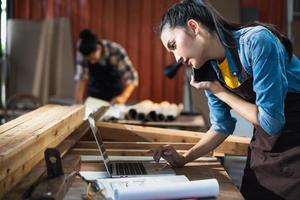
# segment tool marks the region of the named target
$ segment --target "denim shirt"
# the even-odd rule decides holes
[[[258,118],[261,128],[265,130],[268,134],[273,136],[278,135],[285,124],[284,108],[284,104],[287,92],[300,93],[300,61],[294,54],[290,61],[285,48],[278,38],[271,33],[268,29],[262,26],[244,28],[234,32],[232,32],[237,48],[238,53],[243,67],[250,77],[253,77],[253,89],[256,94],[256,104],[258,108]],[[208,98],[208,104],[210,111],[211,129],[217,132],[227,134],[232,134],[235,128],[236,119],[231,116],[229,106],[220,100],[210,92],[206,90],[206,95]],[[225,47],[226,55],[231,73],[237,76],[240,83],[243,82],[241,74],[238,73],[238,69],[228,48]],[[223,82],[224,81],[215,61],[210,61],[217,74],[219,80]]]

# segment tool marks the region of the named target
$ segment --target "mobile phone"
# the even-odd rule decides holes
[[[204,65],[197,69],[193,68],[193,74],[195,82],[208,81],[213,81],[217,79],[216,73],[215,72],[209,61],[207,61]]]

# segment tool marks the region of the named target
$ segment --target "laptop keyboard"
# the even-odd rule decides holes
[[[145,168],[142,163],[115,163],[116,169],[117,176],[118,175],[138,175],[147,174]]]

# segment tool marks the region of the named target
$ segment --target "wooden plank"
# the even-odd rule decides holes
[[[24,164],[24,163],[32,158],[38,152],[45,149],[52,141],[57,140],[62,140],[64,139],[79,126],[82,122],[85,110],[84,111],[84,106],[71,106],[64,115],[53,120],[53,122],[38,130],[29,135],[29,137],[24,138],[20,141],[18,140],[12,144],[13,143],[8,143],[9,148],[6,146],[0,150],[0,179],[1,180],[5,177]]]
[[[54,28],[55,23],[54,20],[47,20],[42,23],[44,23],[43,28],[43,32],[46,31],[46,34],[44,40],[46,40],[45,42],[45,46],[40,49],[40,51],[44,51],[44,57],[43,62],[44,60],[43,67],[43,82],[40,94],[42,99],[41,99],[43,104],[47,103],[49,98],[50,82],[50,75],[51,71],[50,71],[52,63],[51,62],[51,51],[53,48],[54,43],[51,41],[53,40]],[[50,12],[46,14],[49,15],[51,16]],[[51,3],[53,2],[49,2],[47,3]]]
[[[54,44],[51,51],[52,53],[50,61],[52,66],[50,70],[53,74],[51,75],[49,84],[50,88],[49,101],[59,102],[73,98],[74,94],[74,69],[75,63],[74,52],[72,40],[71,27],[71,23],[69,18],[54,19],[55,29],[52,41]],[[67,2],[63,1],[59,1],[60,5],[59,9],[62,9]],[[55,2],[58,3],[58,1]]]
[[[29,120],[33,117],[39,115],[40,115],[45,112],[52,107],[57,106],[55,105],[48,104],[48,105],[43,106],[35,110],[25,114],[19,117],[4,124],[0,126],[0,135],[5,132],[23,123],[28,121]]]
[[[35,117],[33,117],[25,123],[24,123],[13,128],[1,134],[0,139],[1,139],[0,144],[1,149],[0,154],[1,156],[9,150],[14,150],[10,147],[14,147],[20,143],[20,141],[17,141],[19,140],[23,141],[23,137],[27,138],[31,136],[36,132],[41,131],[41,129],[45,128],[55,121],[59,121],[61,117],[62,118],[68,114],[65,114],[73,110],[75,108],[70,108],[62,106],[56,106],[41,115],[39,115]],[[18,140],[16,141],[17,138]]]
[[[56,200],[60,200],[63,199],[69,188],[72,184],[76,176],[76,173],[78,173],[80,169],[80,156],[71,155],[67,155],[63,160],[62,164],[63,164],[64,175],[58,177],[52,178],[51,179],[47,178],[46,173],[43,177],[40,182],[34,190],[31,196],[31,198],[36,199],[45,197],[50,198],[52,198]]]
[[[30,171],[32,167],[38,163],[43,157],[43,153],[46,148],[56,146],[60,143],[78,127],[82,121],[84,113],[84,106],[74,106],[70,112],[64,117],[56,120],[51,124],[40,130],[32,135],[32,140],[28,140],[26,144],[22,144],[14,149],[9,151],[2,155],[0,162],[0,173],[1,177],[0,188],[1,193],[5,192],[12,188],[20,179]],[[29,164],[28,161],[32,161]]]
[[[30,172],[34,165],[35,166],[41,160],[43,159],[45,148],[41,150],[36,154],[35,153],[34,157],[23,164],[18,168],[15,170],[10,172],[4,179],[0,181],[0,193],[2,193],[2,194],[13,188],[28,172]],[[55,140],[50,144],[49,143],[48,147],[55,147],[65,139],[65,137],[60,137]]]
[[[192,143],[199,140],[203,134],[203,133],[192,132],[188,131],[183,131],[167,129],[140,126],[132,125],[120,124],[104,122],[97,122],[97,126],[98,126],[102,136],[104,140],[132,142],[175,142]]]
[[[148,127],[129,125],[123,125],[114,123],[110,123],[98,121],[97,124],[101,133],[103,140],[110,141],[138,142],[169,142],[192,143],[197,143],[204,135],[204,133],[196,132],[167,129]],[[233,136],[229,136],[216,150],[218,153],[223,152],[223,154],[236,155],[247,155],[248,147],[251,139],[241,137]]]
[[[148,150],[159,147],[159,146],[168,144],[172,145],[175,149],[183,150],[187,150],[189,149],[197,143],[176,143],[156,142],[104,142],[105,148],[110,149],[148,149]],[[85,148],[96,149],[97,147],[96,142],[94,141],[79,141],[75,146],[75,148]]]
[[[43,78],[45,78],[47,82],[49,73],[45,74],[45,66],[49,66],[48,65],[46,62],[46,58],[48,54],[47,55],[47,50],[49,47],[49,45],[47,49],[47,41],[48,35],[47,26],[47,22],[45,21],[43,22],[41,22],[41,29],[40,36],[40,40],[38,44],[37,51],[37,55],[36,62],[34,68],[34,73],[32,85],[32,94],[35,96],[40,97],[41,95],[41,88],[44,84],[43,83]],[[47,78],[42,76],[44,73]],[[43,90],[45,89],[44,87]]]
[[[225,145],[224,143],[218,147],[218,148],[213,151],[213,155],[216,156],[222,157],[226,155],[244,156],[246,156],[248,152],[248,148],[245,148],[249,145],[245,146],[245,144],[237,142],[230,142],[230,145]]]
[[[13,200],[25,199],[33,186],[42,175],[45,171],[45,164],[44,160],[39,161],[36,166],[36,158],[33,158],[17,170],[8,178],[4,181],[0,182],[0,192],[3,196],[5,190],[7,192],[6,185],[7,183],[16,184],[18,180],[22,179],[7,195],[4,199]],[[89,123],[86,119],[77,129],[60,144],[57,146],[57,145],[56,141],[52,142],[54,143],[49,146],[54,147],[56,146],[63,157],[66,154],[72,146],[76,144],[90,129]],[[96,112],[92,115],[96,118],[94,119],[99,119],[106,111],[108,107],[103,107]],[[45,152],[41,150],[40,155]],[[23,174],[27,174],[23,179],[21,177],[25,175]],[[0,199],[2,198],[0,194]]]
[[[23,123],[15,127],[4,132],[0,135],[0,150],[1,148],[0,155],[1,155],[8,150],[12,150],[17,144],[23,141],[27,138],[34,132],[41,130],[44,127],[52,123],[53,119],[60,117],[65,113],[62,112],[67,111],[65,107],[57,106],[52,108],[46,112],[39,115],[30,119],[28,119],[26,123]]]
[[[0,198],[4,195],[3,199],[10,200],[22,200],[27,198],[35,184],[41,176],[42,176],[46,169],[45,162],[46,161],[42,160],[34,167],[32,169],[23,179],[23,180],[18,183],[15,187],[13,187],[12,191],[8,192],[7,192],[6,196],[5,193],[1,193]],[[0,191],[4,191],[2,184],[0,190]]]
[[[41,160],[37,165],[33,167],[31,171],[13,188],[13,192],[9,192],[5,198],[5,199],[9,199],[14,200],[23,199],[28,196],[28,194],[31,189],[31,188],[44,173],[46,169],[44,160]],[[67,138],[60,144],[56,147],[60,153],[62,157],[70,150],[72,146],[76,144],[84,134],[88,133],[87,132],[90,128],[88,123],[86,119],[80,126],[78,129],[77,129]],[[29,163],[33,163],[32,159]]]
[[[205,133],[201,132],[186,131],[170,129],[160,128],[141,126],[132,125],[128,125],[98,121],[96,122],[97,126],[99,129],[104,140],[126,141],[129,142],[131,138],[133,143],[135,141],[143,142],[141,141],[150,142],[148,141],[155,142],[180,142],[186,143],[190,141],[192,144],[194,140],[197,142],[203,137]],[[226,142],[237,142],[243,144],[249,144],[249,138],[233,136],[229,136],[226,140]]]

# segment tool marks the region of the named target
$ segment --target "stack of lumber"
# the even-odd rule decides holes
[[[44,158],[44,152],[46,148],[52,147],[56,147],[76,129],[82,124],[85,110],[83,105],[66,106],[54,105],[47,105],[22,116],[5,124],[0,127],[0,199],[5,193],[11,189],[40,161]]]
[[[158,128],[143,126],[113,123],[100,121],[97,121],[96,124],[99,129],[107,151],[110,156],[153,156],[152,150],[162,145],[172,145],[178,152],[183,154],[192,147],[200,140],[202,139],[205,133],[201,132],[178,130],[162,128]],[[223,157],[227,155],[243,156],[247,155],[250,142],[250,138],[229,135],[224,142],[206,156],[214,156]],[[99,151],[92,135],[87,136],[89,137],[85,137],[71,149],[71,154],[82,155],[89,155],[97,156],[99,155]]]
[[[140,126],[121,124],[111,123],[98,121],[97,125],[101,133],[102,138],[106,143],[108,147],[109,151],[108,152],[114,155],[122,155],[133,156],[132,152],[135,152],[134,155],[144,156],[153,154],[148,151],[161,145],[168,144],[174,145],[175,148],[179,150],[183,153],[197,143],[203,137],[205,133],[189,131],[178,130]],[[239,137],[230,135],[226,139],[225,141],[212,152],[214,156],[235,155],[242,156],[247,155],[248,149],[250,142],[250,138]],[[79,149],[73,149],[72,152],[79,151],[87,151],[80,148],[80,142],[78,145]],[[88,144],[94,147],[96,146],[92,144]],[[110,151],[110,149],[115,149]]]

